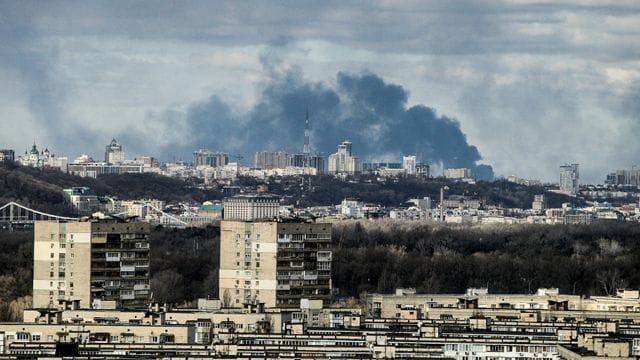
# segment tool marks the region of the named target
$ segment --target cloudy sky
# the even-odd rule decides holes
[[[266,149],[302,150],[302,119],[307,108],[311,114],[313,150],[327,155],[341,139],[354,140],[354,151],[367,160],[392,160],[410,152],[438,166],[492,166],[495,174],[555,181],[561,162],[580,162],[583,180],[600,183],[608,171],[640,164],[640,1],[590,1],[352,1],[259,1],[253,2],[183,1],[0,1],[0,6],[0,146],[22,151],[34,141],[72,159],[85,152],[100,160],[105,146],[114,136],[122,143],[128,156],[154,155],[164,160],[187,158],[193,149],[205,147],[250,157],[252,151]]]

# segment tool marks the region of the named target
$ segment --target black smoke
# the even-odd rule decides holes
[[[181,151],[185,157],[194,149],[204,147],[244,155],[246,164],[250,164],[254,153],[261,150],[285,150],[291,153],[302,152],[305,114],[309,110],[312,125],[311,138],[312,151],[326,156],[335,151],[337,145],[344,140],[352,140],[354,153],[365,161],[388,160],[401,161],[401,155],[417,155],[418,160],[444,167],[470,167],[478,179],[493,179],[493,170],[490,166],[477,163],[482,159],[477,147],[469,144],[457,121],[452,118],[436,114],[435,109],[422,105],[407,107],[408,93],[402,86],[387,83],[380,77],[370,72],[358,74],[341,72],[337,74],[335,86],[305,80],[299,69],[293,69],[272,78],[264,87],[255,106],[246,115],[234,115],[229,106],[216,96],[191,105],[185,115],[190,140],[170,147],[173,153],[165,156],[176,156],[175,151]]]

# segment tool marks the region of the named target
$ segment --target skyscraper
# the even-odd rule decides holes
[[[567,194],[574,195],[578,194],[579,188],[579,164],[574,163],[572,164],[565,164],[560,167],[560,176],[559,187],[561,191]]]
[[[337,152],[329,156],[329,174],[337,174],[341,173],[348,174],[355,174],[361,172],[361,167],[360,158],[352,156],[352,143],[349,141],[345,141],[338,145]]]
[[[116,164],[122,163],[126,159],[121,145],[115,140],[117,139],[112,139],[109,145],[106,146],[105,153],[105,163]]]

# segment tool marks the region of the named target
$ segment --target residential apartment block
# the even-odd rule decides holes
[[[261,303],[268,307],[291,308],[299,308],[301,299],[322,300],[327,305],[331,298],[331,225],[294,221],[248,222],[250,221],[230,221],[226,220],[221,222],[219,292],[223,307],[241,307],[246,304]]]
[[[93,220],[78,222],[59,222],[39,221],[35,222],[34,237],[34,261],[33,304],[34,308],[54,308],[71,304],[75,307],[137,308],[147,306],[150,298],[149,279],[149,247],[148,238],[150,231],[150,224],[135,222],[123,222],[116,220]]]

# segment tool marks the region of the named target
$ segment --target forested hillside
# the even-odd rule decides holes
[[[12,200],[37,210],[60,215],[71,215],[72,211],[64,202],[62,189],[77,186],[86,186],[92,188],[99,196],[108,195],[123,199],[135,199],[150,198],[162,200],[169,202],[186,201],[202,202],[202,201],[221,198],[220,193],[215,191],[206,191],[198,189],[188,182],[172,178],[149,173],[141,174],[130,174],[102,176],[97,179],[85,178],[71,175],[52,169],[39,169],[27,167],[0,165],[0,206]]]

